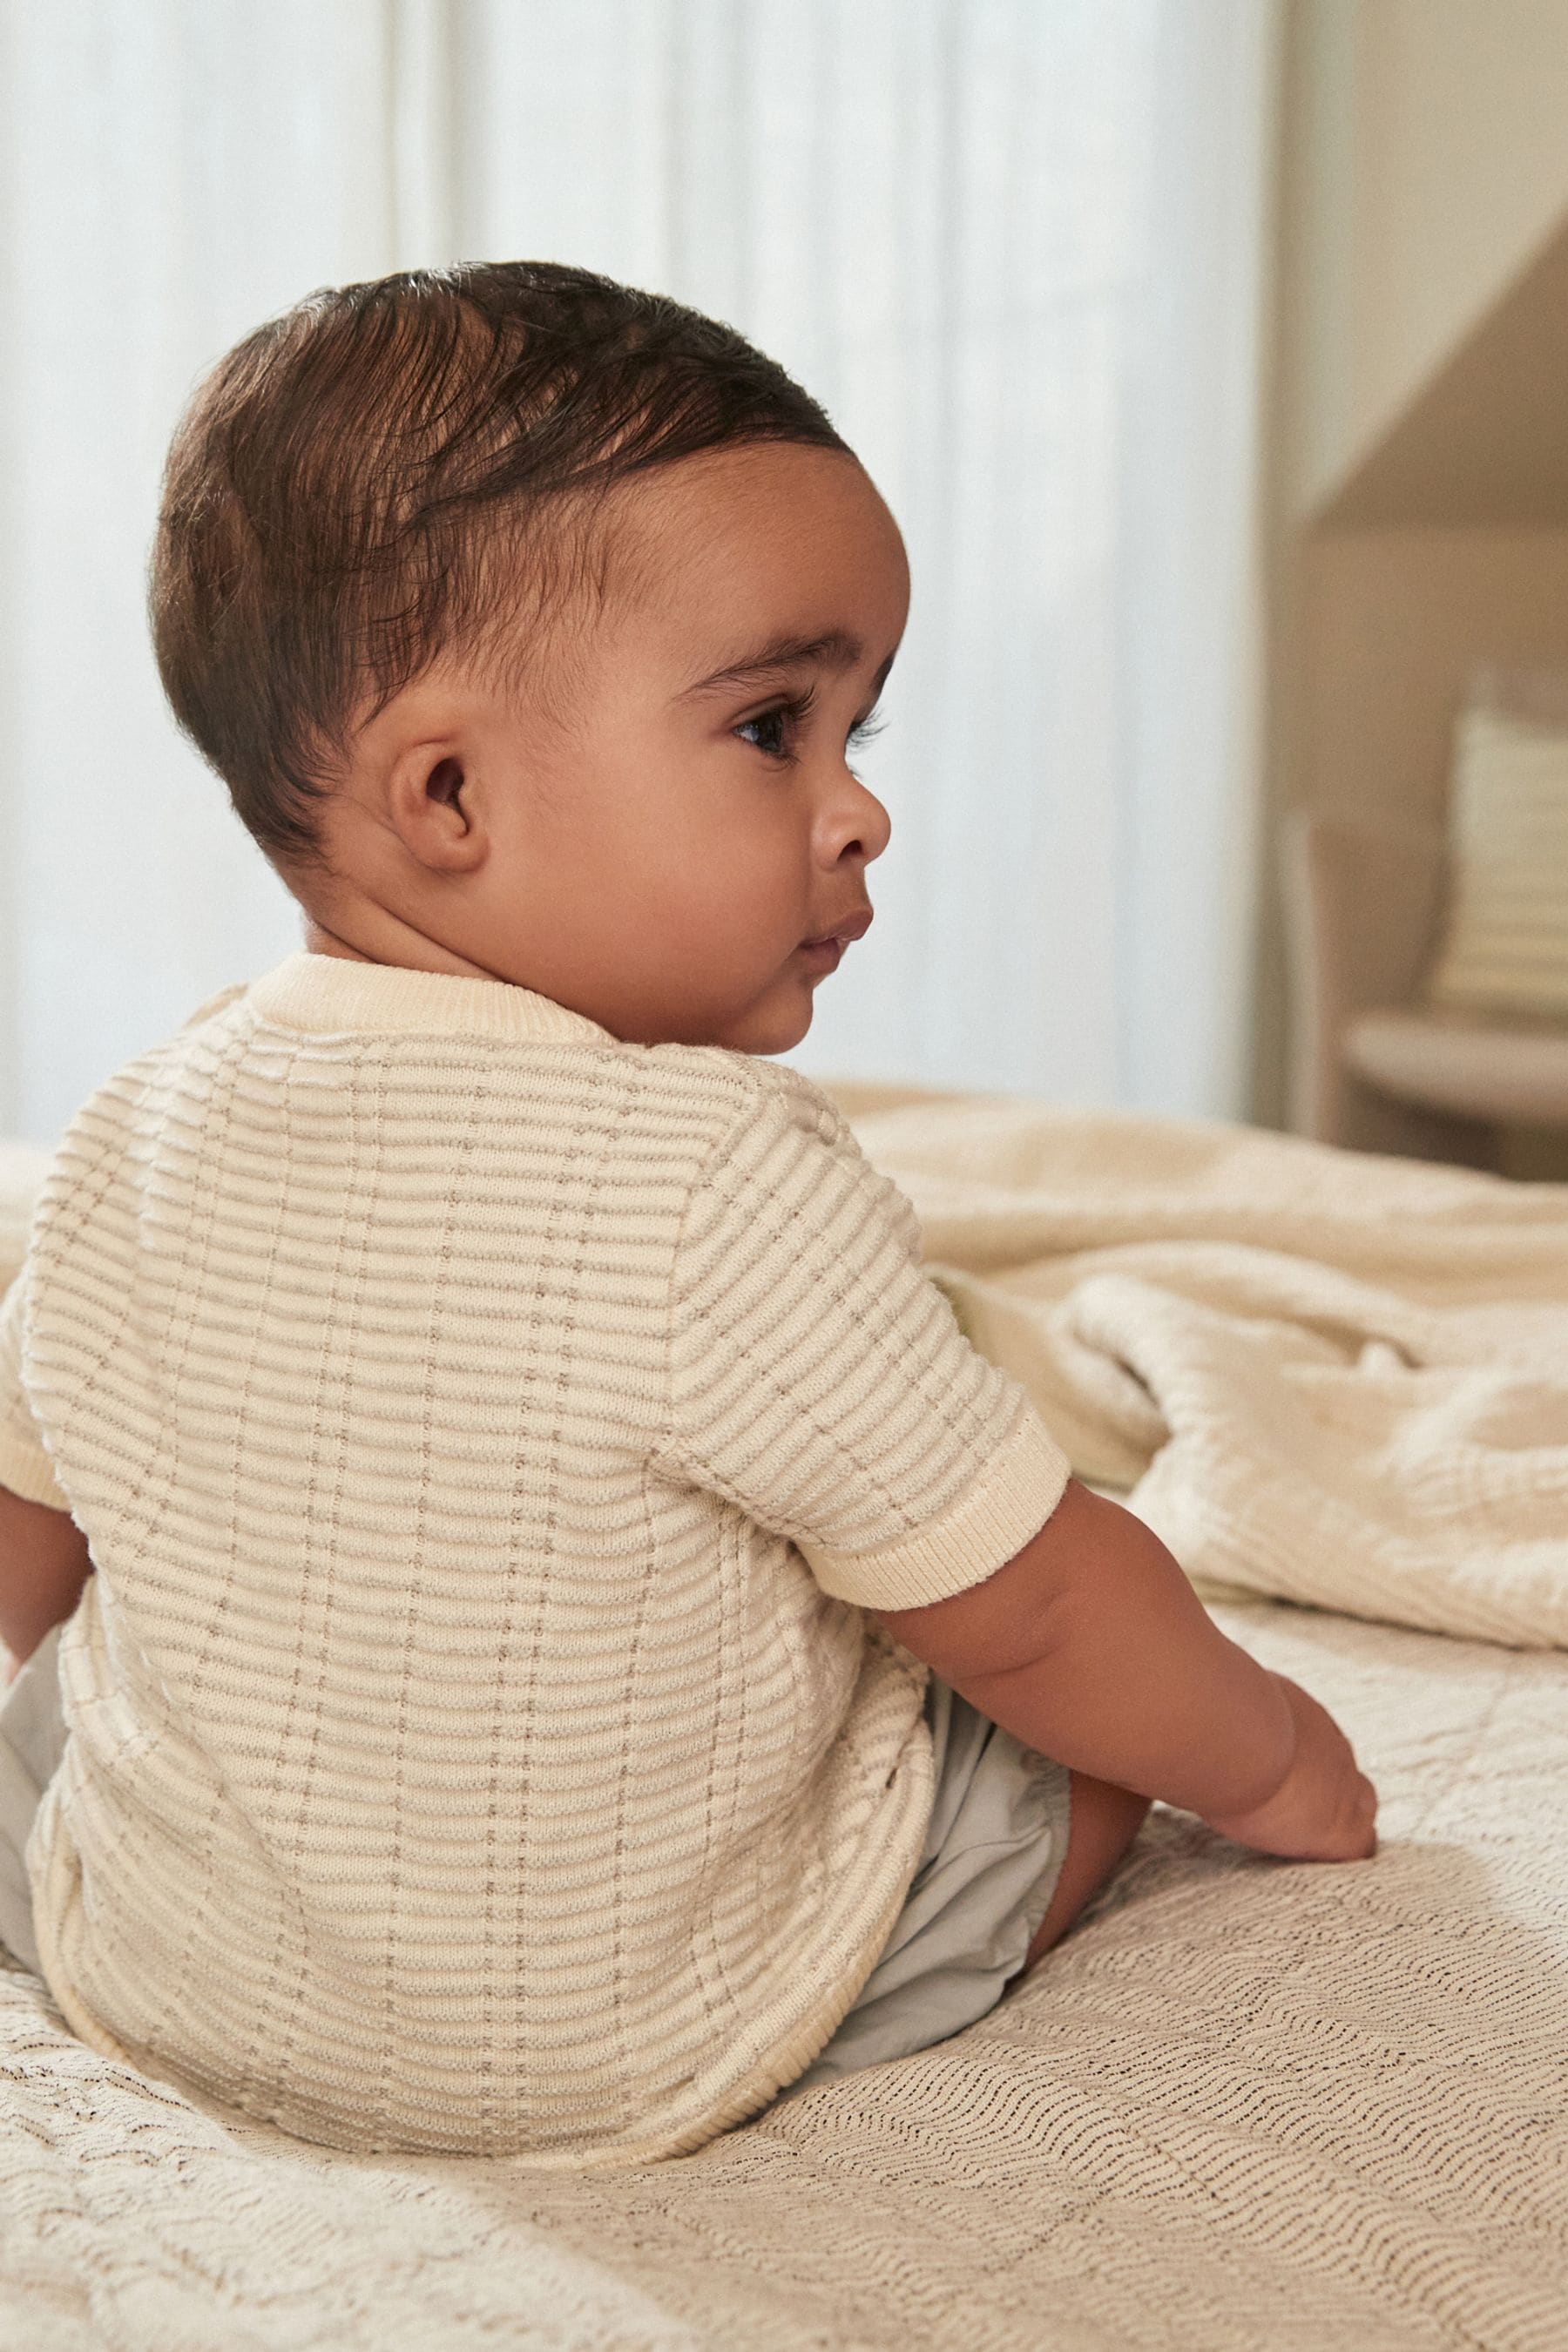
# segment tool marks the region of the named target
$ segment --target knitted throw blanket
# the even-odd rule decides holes
[[[1388,1622],[1519,1645],[1568,1647],[1568,1185],[1522,1185],[1472,1171],[1350,1152],[1246,1128],[1050,1111],[1026,1099],[900,1096],[893,1088],[835,1087],[870,1159],[906,1192],[921,1218],[928,1263],[974,1344],[1025,1382],[1082,1477],[1124,1489],[1205,1591],[1238,1589]]]

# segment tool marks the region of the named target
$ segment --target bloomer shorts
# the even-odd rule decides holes
[[[934,1801],[922,1851],[901,1909],[866,1982],[828,2043],[781,2099],[869,2065],[912,2053],[955,2034],[991,2011],[1020,1969],[1054,1893],[1066,1852],[1069,1824],[1069,1777],[1066,1767],[1021,1745],[932,1675],[924,1705],[933,1743]],[[39,1967],[24,1854],[37,1803],[63,1753],[64,1730],[58,1696],[58,1630],[37,1649],[0,1702],[0,1940],[30,1969]]]
[[[774,2103],[861,2068],[913,2053],[952,2036],[990,2011],[1017,1972],[1050,1904],[1065,1857],[1070,1823],[1070,1780],[1067,1767],[1024,1746],[933,1675],[929,1678],[924,1708],[933,1741],[934,1801],[921,1853],[902,1907],[868,1977],[829,2042]]]

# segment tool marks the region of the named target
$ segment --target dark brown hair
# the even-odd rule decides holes
[[[538,618],[564,574],[542,557],[573,545],[581,578],[586,538],[546,529],[628,475],[733,442],[780,440],[845,448],[824,411],[778,366],[730,329],[677,303],[576,268],[524,261],[410,272],[314,293],[236,345],[200,383],[170,447],[151,570],[151,620],[160,677],[180,724],[226,782],[237,813],[268,856],[321,862],[310,810],[356,728],[442,653],[480,649],[499,614],[515,610],[530,570]]]

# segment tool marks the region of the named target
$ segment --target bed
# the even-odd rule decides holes
[[[1381,1790],[1380,1852],[1371,1863],[1326,1868],[1263,1858],[1157,1806],[1121,1872],[1044,1964],[983,2021],[940,2047],[803,2095],[682,2160],[617,2173],[548,2177],[503,2162],[354,2158],[306,2147],[104,2062],[67,2034],[35,1978],[0,1969],[0,2342],[33,2352],[347,2352],[503,2346],[552,2352],[903,2352],[961,2346],[968,2352],[1563,2352],[1568,2332],[1568,1191],[1350,1154],[1238,1129],[1062,1113],[1015,1099],[837,1087],[867,1151],[915,1201],[931,1271],[975,1341],[1026,1380],[1087,1478],[1130,1498],[1174,1545],[1225,1630],[1334,1709]],[[0,1280],[19,1251],[39,1160],[0,1151]]]

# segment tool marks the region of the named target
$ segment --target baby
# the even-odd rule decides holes
[[[1156,1796],[1267,1853],[1329,1861],[1373,1854],[1375,1795],[1322,1707],[1222,1636],[1155,1536],[1079,1482],[1019,1385],[973,1350],[921,1265],[915,1218],[821,1090],[779,1061],[809,1030],[815,990],[872,919],[867,886],[889,820],[851,766],[905,627],[908,571],[892,516],[818,405],[736,334],[677,305],[567,268],[516,263],[406,275],[315,295],[237,347],[201,385],[173,446],[153,568],[154,641],[171,702],[304,912],[304,950],[216,999],[97,1091],[60,1142],[0,1323],[0,1630],[23,1668],[0,1729],[0,1930],[93,2048],[311,2140],[359,2150],[500,2153],[557,2169],[626,2165],[690,2151],[781,2095],[956,2033],[1046,1953],[1117,1865]]]

